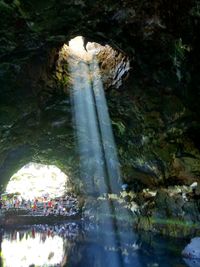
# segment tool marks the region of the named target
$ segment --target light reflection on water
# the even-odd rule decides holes
[[[64,243],[62,238],[58,236],[50,236],[44,237],[43,234],[35,233],[34,237],[29,235],[24,235],[24,237],[20,238],[20,232],[16,232],[16,238],[11,241],[9,237],[5,237],[2,242],[2,255],[5,267],[6,266],[26,267],[34,264],[37,266],[45,266],[45,264],[49,264],[51,266],[61,263],[64,256]]]
[[[62,225],[46,226],[40,225],[23,229],[2,230],[0,234],[1,250],[0,266],[5,267],[48,267],[52,266],[56,267],[103,267],[107,266],[112,267],[116,267],[115,259],[119,257],[120,261],[119,266],[126,267],[184,267],[188,266],[193,267],[197,267],[189,264],[181,258],[181,251],[185,245],[185,241],[166,239],[146,233],[130,235],[130,231],[122,231],[124,243],[113,244],[112,240],[117,239],[116,233],[108,232],[104,229],[96,227],[92,228],[78,223],[67,223]],[[111,240],[105,244],[105,240]],[[115,236],[115,238],[110,238],[110,236]]]
[[[1,257],[0,266],[6,267],[10,267],[45,266],[64,266],[67,262],[67,253],[73,245],[73,239],[77,236],[79,228],[78,224],[72,223],[65,224],[55,225],[50,226],[46,225],[36,225],[31,227],[27,227],[22,229],[18,229],[2,230],[0,234],[0,245],[1,251],[0,255]]]

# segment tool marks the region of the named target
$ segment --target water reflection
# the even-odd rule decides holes
[[[103,267],[107,266],[112,267],[116,267],[116,258],[119,259],[117,266],[124,267],[179,267],[187,266],[192,267],[200,266],[193,263],[185,261],[181,258],[181,251],[185,245],[185,241],[173,239],[167,239],[147,233],[137,234],[133,233],[130,235],[131,229],[121,231],[121,235],[123,242],[112,242],[112,240],[117,240],[118,233],[108,231],[107,227],[91,225],[88,223],[71,223],[50,226],[46,225],[39,225],[32,227],[28,227],[25,229],[2,230],[0,234],[1,253],[0,254],[0,266],[7,267],[45,267],[63,267]]]
[[[14,240],[9,237],[4,237],[2,244],[2,252],[3,262],[4,266],[26,267],[31,265],[42,266],[48,265],[53,266],[57,264],[61,264],[64,257],[64,243],[62,238],[58,236],[44,236],[43,234],[37,233],[34,234],[34,237],[29,235],[25,235],[21,238],[18,231]]]
[[[70,251],[70,249],[73,245],[73,241],[77,234],[79,229],[77,224],[73,223],[66,224],[56,225],[51,226],[45,225],[39,225],[24,229],[13,230],[6,231],[2,231],[0,241],[1,239],[1,262],[0,266],[6,267],[10,267],[45,266],[64,266],[67,262],[67,256],[66,252]]]

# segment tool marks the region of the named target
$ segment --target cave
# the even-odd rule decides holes
[[[199,64],[200,60],[199,45],[199,1],[175,1],[168,3],[164,1],[113,1],[92,1],[72,0],[66,2],[60,1],[9,1],[3,0],[0,4],[0,20],[2,36],[0,42],[0,194],[10,193],[8,185],[16,176],[16,172],[31,164],[38,166],[56,166],[67,178],[66,194],[78,203],[76,208],[83,222],[89,220],[94,225],[106,224],[105,232],[117,232],[113,239],[99,235],[99,244],[94,243],[95,238],[85,243],[77,244],[74,250],[81,254],[85,251],[88,256],[85,265],[94,264],[89,252],[98,247],[110,265],[116,267],[129,266],[129,262],[134,263],[128,256],[130,247],[136,251],[141,246],[135,243],[135,234],[142,231],[165,236],[190,238],[200,235],[200,174],[199,109],[200,97]],[[128,239],[132,245],[128,246],[117,231],[123,229],[131,227],[135,231]],[[85,262],[82,258],[73,259],[73,244],[68,255],[73,267]],[[145,234],[140,236],[143,250],[151,250]],[[184,266],[191,266],[180,258],[181,253],[175,262]],[[13,225],[13,219],[6,221],[7,211],[2,216],[2,220]],[[66,225],[58,229],[59,234],[68,229]],[[145,266],[139,258],[134,262],[140,266]],[[111,250],[109,246],[113,247],[112,257],[108,258]],[[155,264],[143,256],[148,264]],[[55,230],[54,226],[50,226],[50,232]],[[51,218],[53,224],[58,219]],[[14,209],[14,216],[19,211]],[[103,266],[100,259],[98,265]],[[121,242],[123,246],[117,246]]]
[[[20,97],[13,96],[13,101],[9,96],[2,106],[4,124],[2,130],[2,142],[3,146],[2,153],[2,164],[0,169],[1,177],[1,190],[4,191],[10,177],[21,167],[30,161],[40,164],[54,164],[60,168],[64,173],[70,173],[72,187],[75,191],[79,192],[82,185],[79,184],[77,167],[75,163],[78,159],[75,147],[76,146],[73,125],[73,118],[71,108],[70,92],[71,84],[71,77],[68,64],[68,59],[70,56],[70,42],[82,40],[82,49],[93,50],[99,61],[100,68],[102,73],[102,80],[105,90],[109,92],[115,87],[120,91],[127,79],[130,69],[130,63],[127,55],[115,49],[108,45],[102,45],[95,42],[86,42],[84,37],[79,36],[71,39],[59,47],[50,49],[44,57],[43,62],[40,62],[40,56],[36,55],[28,62],[26,67],[21,70],[24,76],[20,86]],[[29,83],[30,88],[26,89]],[[5,83],[5,87],[10,86]],[[16,92],[12,91],[11,95]],[[14,123],[11,127],[12,122]]]

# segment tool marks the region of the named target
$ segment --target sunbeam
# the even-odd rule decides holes
[[[84,186],[84,191],[89,196],[113,193],[119,193],[122,183],[120,171],[120,167],[109,114],[100,73],[98,62],[95,56],[95,50],[91,49],[88,52],[82,48],[77,55],[77,50],[72,50],[72,55],[68,60],[71,72],[73,88],[71,94],[73,109],[74,120],[78,146],[78,150],[80,158],[80,166],[81,176]],[[107,227],[108,232],[117,232],[117,237],[111,236],[105,236],[105,241],[109,243],[110,242],[116,247],[118,247],[125,242],[122,237],[119,230],[119,223],[116,217],[116,211],[115,202],[111,200],[106,200],[104,207],[110,218]],[[113,260],[113,267],[123,267],[124,265],[121,254],[116,254]],[[69,44],[74,44],[73,39]],[[80,56],[80,52],[81,50],[81,59]]]

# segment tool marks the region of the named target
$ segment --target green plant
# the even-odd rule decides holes
[[[126,129],[126,128],[123,122],[119,121],[113,121],[112,119],[112,125],[116,126],[117,130],[119,134],[119,135],[123,135],[125,133]]]

